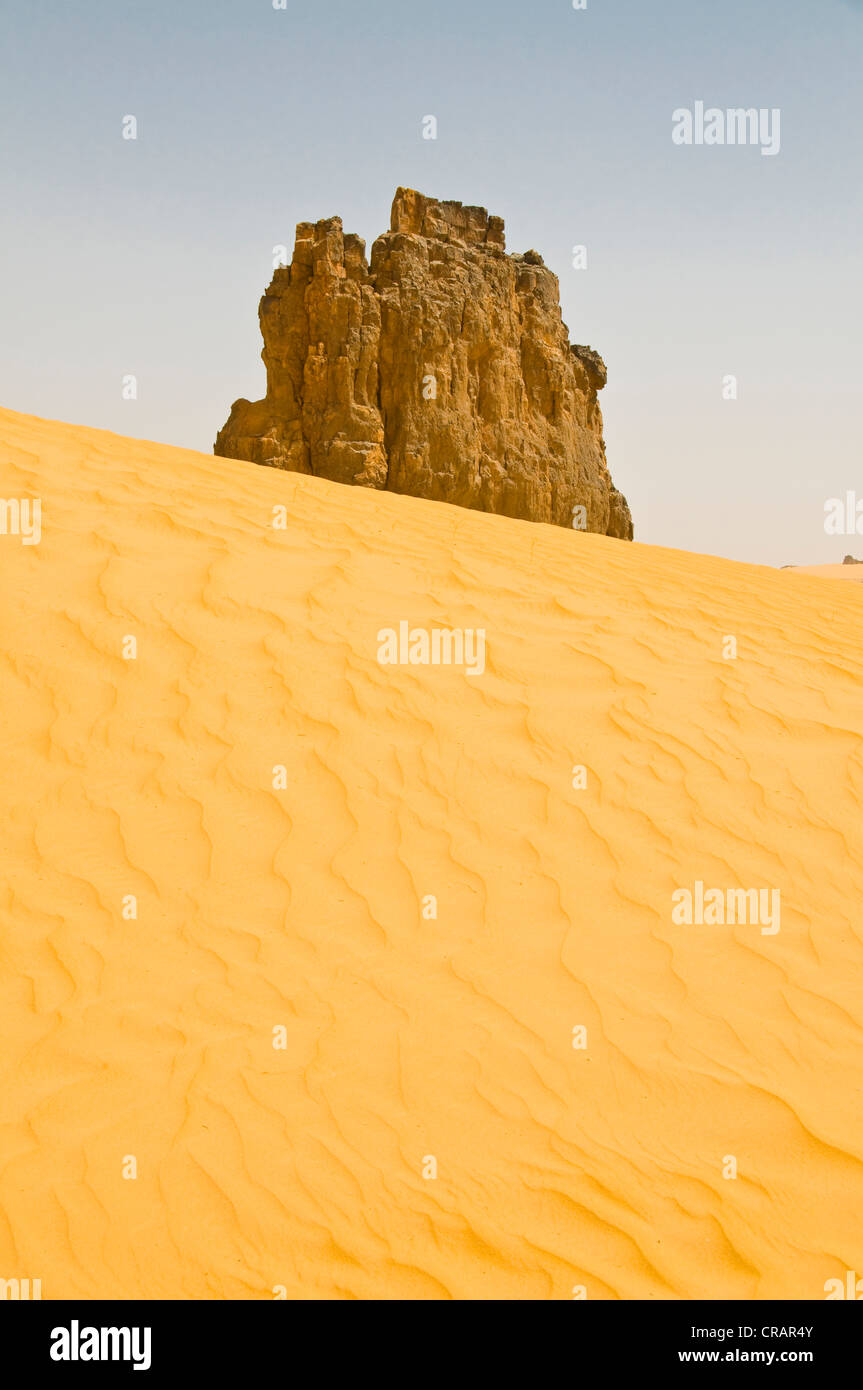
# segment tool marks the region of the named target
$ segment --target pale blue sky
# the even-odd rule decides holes
[[[860,274],[863,5],[842,0],[591,0],[583,13],[566,0],[434,0],[307,0],[276,12],[268,0],[90,0],[83,5],[7,0],[0,15],[0,405],[209,451],[235,397],[264,393],[256,304],[270,277],[273,244],[292,243],[295,222],[335,214],[368,242],[386,228],[396,185],[483,205],[506,219],[508,249],[537,248],[558,275],[571,339],[597,347],[609,366],[609,385],[602,397],[611,474],[630,500],[639,540],[775,564],[835,561],[847,551],[863,556],[863,537],[827,537],[823,529],[823,501],[853,488],[863,498],[860,384],[863,373],[863,278]],[[700,99],[711,105],[781,108],[781,153],[765,159],[757,148],[677,147],[671,141],[672,110]],[[723,402],[720,383],[727,372],[739,377],[739,400]],[[139,400],[121,400],[122,374],[138,375]],[[589,270],[570,268],[574,243],[588,245]],[[125,114],[139,119],[138,141],[120,138]],[[438,141],[422,140],[422,116],[438,118]]]

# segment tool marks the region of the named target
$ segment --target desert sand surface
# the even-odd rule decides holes
[[[863,564],[833,564],[831,565],[801,566],[791,566],[787,567],[790,572],[798,574],[817,576],[824,578],[849,580],[863,582]]]
[[[42,499],[42,542],[1,535],[0,1009],[0,1277],[41,1279],[43,1299],[639,1299],[824,1299],[824,1282],[863,1269],[863,733],[861,599],[855,587],[337,484],[16,414],[0,410],[0,497]],[[781,890],[781,929],[673,924],[671,893],[695,883]],[[378,631],[399,624],[486,630],[486,669],[378,664]]]

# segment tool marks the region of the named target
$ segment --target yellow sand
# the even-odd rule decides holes
[[[0,536],[0,844],[0,1277],[42,1278],[44,1298],[259,1298],[467,1299],[651,1298],[824,1298],[824,1281],[863,1269],[863,742],[863,596],[856,587],[376,493],[0,411],[0,497],[43,498],[42,544]],[[377,631],[399,623],[487,630],[487,672],[377,664]],[[670,894],[699,878],[709,886],[781,889],[782,928],[674,926]],[[423,895],[437,896],[438,920],[422,918]],[[288,505],[288,530],[272,528],[275,505]],[[572,789],[573,765],[587,766],[587,789]],[[137,637],[137,660],[122,659],[125,637]],[[272,789],[276,765],[287,767],[287,789]],[[737,660],[722,659],[727,635],[738,639]],[[122,917],[126,896],[137,897],[137,921]],[[571,1046],[578,1025],[587,1027],[587,1049]]]
[[[832,578],[846,579],[863,583],[863,564],[836,564],[832,565],[806,566],[791,566],[786,569],[792,573]]]

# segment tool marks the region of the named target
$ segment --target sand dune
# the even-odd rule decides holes
[[[42,1278],[43,1298],[249,1298],[568,1299],[582,1286],[590,1299],[823,1298],[825,1280],[863,1269],[863,923],[862,598],[855,587],[358,489],[0,411],[0,497],[43,499],[41,544],[0,535],[2,1058],[0,1148],[0,1276]],[[781,891],[781,928],[674,925],[670,895],[694,883]],[[486,630],[485,671],[378,663],[378,633],[405,620],[413,627]],[[573,788],[573,766],[585,765],[587,787]],[[437,920],[422,915],[427,894],[437,897]]]
[[[789,566],[788,569],[791,573],[816,576],[824,578],[835,578],[863,582],[863,564],[834,564],[832,565],[802,566]]]

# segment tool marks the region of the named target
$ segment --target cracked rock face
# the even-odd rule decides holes
[[[634,531],[626,500],[613,485],[606,465],[598,392],[607,382],[602,358],[590,348],[570,344],[560,313],[558,280],[535,250],[509,256],[504,249],[504,223],[481,208],[434,200],[409,189],[396,190],[389,230],[374,242],[369,265],[362,238],[343,232],[339,217],[298,225],[292,264],[276,270],[259,308],[268,391],[262,401],[237,400],[215,443],[216,454],[311,474],[339,482],[388,490],[570,528],[574,518],[593,531],[631,540]]]

